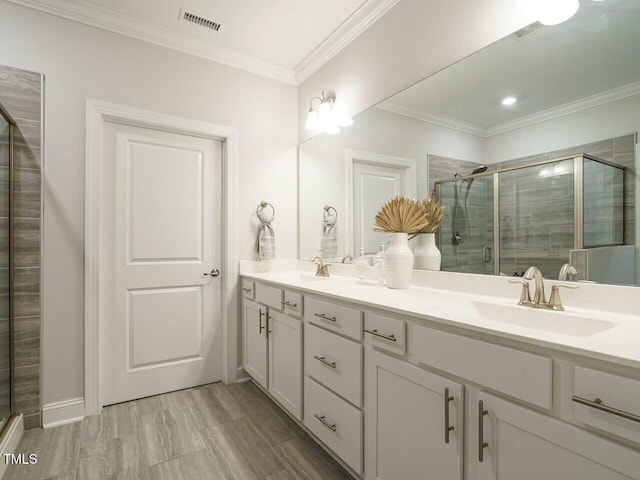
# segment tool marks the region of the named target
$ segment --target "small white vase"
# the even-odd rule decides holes
[[[392,233],[390,245],[385,252],[384,263],[385,275],[387,287],[395,289],[409,288],[413,266],[414,256],[408,244],[408,233]]]
[[[418,245],[414,252],[415,261],[414,268],[424,270],[430,270],[439,271],[441,268],[441,253],[435,242],[435,233],[418,234]]]

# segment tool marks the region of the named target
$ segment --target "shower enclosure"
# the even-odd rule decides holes
[[[624,167],[585,154],[581,154],[458,177],[436,182],[436,196],[447,212],[439,233],[439,247],[442,253],[442,270],[483,274],[520,275],[531,265],[538,266],[546,278],[557,278],[563,264],[570,262],[570,255],[594,247],[624,245]]]
[[[0,432],[2,431],[13,411],[12,386],[13,379],[12,370],[12,320],[12,284],[11,280],[12,258],[10,253],[11,245],[11,201],[13,190],[13,137],[15,124],[8,112],[0,105]]]

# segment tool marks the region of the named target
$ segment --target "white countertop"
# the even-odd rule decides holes
[[[308,293],[328,296],[337,299],[416,318],[519,341],[640,369],[640,315],[613,313],[597,310],[576,308],[565,304],[565,312],[546,311],[516,305],[519,289],[505,287],[505,294],[517,293],[511,298],[419,286],[398,290],[390,289],[371,280],[362,281],[349,276],[333,275],[327,279],[316,277],[307,269],[292,269],[259,273],[248,271],[240,273],[243,277],[291,288]]]

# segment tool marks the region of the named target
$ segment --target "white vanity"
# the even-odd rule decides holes
[[[297,419],[318,441],[357,476],[368,479],[409,480],[421,478],[503,480],[595,480],[640,479],[640,319],[625,312],[610,314],[571,308],[573,296],[567,295],[566,312],[542,312],[516,305],[518,287],[504,287],[503,295],[514,294],[514,298],[487,295],[487,285],[475,293],[468,288],[458,291],[418,286],[405,290],[391,290],[376,283],[338,275],[323,280],[307,269],[241,274],[244,370],[284,409]],[[507,283],[498,277],[485,281]]]

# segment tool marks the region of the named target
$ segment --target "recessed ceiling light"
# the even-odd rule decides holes
[[[506,106],[510,106],[516,103],[517,101],[518,100],[514,97],[511,96],[507,97],[502,100],[502,104]]]

